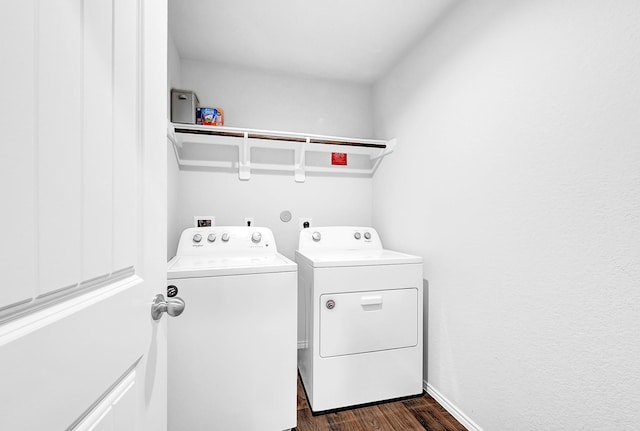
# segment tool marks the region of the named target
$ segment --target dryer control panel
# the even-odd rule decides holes
[[[263,227],[227,226],[188,228],[182,232],[176,256],[224,254],[228,256],[236,254],[246,255],[251,254],[262,255],[272,255],[278,252],[272,231],[268,228]]]
[[[382,250],[382,243],[376,230],[371,227],[341,226],[331,226],[327,227],[314,227],[303,229],[300,233],[298,251],[303,252],[317,250]]]

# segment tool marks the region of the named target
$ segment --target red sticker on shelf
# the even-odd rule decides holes
[[[347,165],[347,154],[345,153],[338,153],[332,152],[331,163],[333,165]]]

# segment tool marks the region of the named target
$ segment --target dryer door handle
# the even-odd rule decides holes
[[[369,296],[365,296],[361,297],[361,305],[366,307],[367,306],[373,306],[377,305],[381,306],[383,302],[383,300],[382,295],[371,295]]]

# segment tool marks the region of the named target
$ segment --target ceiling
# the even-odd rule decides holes
[[[381,76],[409,49],[414,45],[443,14],[459,0],[322,0],[169,0],[169,30],[174,40],[181,58],[186,59],[213,61],[275,71],[370,84]]]

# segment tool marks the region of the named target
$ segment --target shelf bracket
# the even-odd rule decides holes
[[[248,138],[248,132],[244,132],[243,140],[239,147],[239,180],[250,180],[250,152]]]
[[[167,137],[174,146],[174,147],[182,149],[182,140],[177,137],[174,131],[174,128],[169,126],[167,129]]]
[[[171,142],[174,154],[179,167],[181,164],[180,150],[182,149],[182,140],[176,136],[175,132],[173,127],[168,127],[167,132],[167,139]]]
[[[371,170],[372,175],[375,173],[380,163],[384,157],[393,152],[397,144],[397,139],[395,138],[387,142],[386,148],[381,151],[377,156],[370,158],[374,162]]]
[[[304,182],[306,177],[305,168],[305,158],[307,145],[310,141],[310,137],[306,137],[306,142],[297,145],[294,151],[294,159],[295,159],[294,172],[295,182]]]

